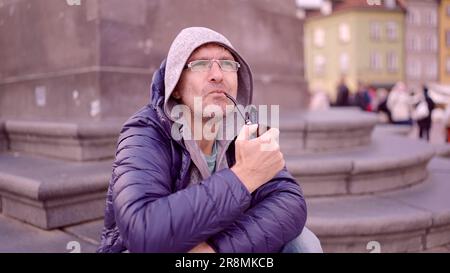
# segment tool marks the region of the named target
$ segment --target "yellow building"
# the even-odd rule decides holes
[[[441,0],[439,7],[439,50],[439,79],[441,84],[450,84],[450,0]]]
[[[388,6],[383,5],[375,6],[368,5],[365,1],[341,1],[334,5],[332,14],[325,16],[311,16],[307,18],[304,29],[305,45],[305,69],[310,91],[315,92],[321,90],[326,91],[333,100],[336,96],[336,87],[341,77],[345,74],[346,82],[351,91],[356,91],[358,81],[378,87],[388,87],[400,80],[404,80],[404,20],[405,10],[394,0],[394,5]]]

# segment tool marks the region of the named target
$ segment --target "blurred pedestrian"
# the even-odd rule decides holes
[[[367,110],[373,112],[377,111],[378,105],[379,103],[377,91],[374,86],[369,86],[368,89],[368,94],[370,103],[369,104]]]
[[[376,110],[379,114],[379,119],[383,122],[387,122],[392,123],[392,120],[391,113],[387,106],[388,90],[384,88],[380,88],[376,90],[377,94],[377,99],[378,103],[376,107]]]
[[[358,87],[357,91],[355,95],[354,102],[355,106],[358,106],[361,110],[366,111],[370,111],[370,102],[371,104],[370,97],[368,91],[366,87],[362,82],[358,82]]]
[[[309,110],[314,111],[321,110],[325,110],[329,109],[330,105],[330,100],[327,94],[322,90],[318,90],[312,95],[309,106]]]
[[[410,109],[412,104],[412,98],[407,92],[405,84],[399,80],[394,86],[390,92],[387,99],[387,107],[391,113],[391,117],[392,123],[402,125],[412,125],[411,113]]]
[[[345,82],[345,78],[346,77],[342,76],[339,83],[337,87],[337,97],[336,101],[335,106],[350,106],[349,99],[350,92]]]
[[[435,107],[435,102],[429,97],[428,90],[427,86],[423,86],[422,96],[420,100],[416,105],[414,112],[414,115],[417,121],[419,128],[419,138],[423,139],[430,140],[430,132],[432,121],[431,116],[433,111]]]

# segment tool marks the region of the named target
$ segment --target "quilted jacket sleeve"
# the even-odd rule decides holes
[[[112,179],[114,183],[112,188],[113,204],[116,222],[125,245],[132,252],[186,252],[201,242],[222,230],[224,226],[229,226],[250,206],[251,196],[235,174],[229,169],[219,171],[201,183],[173,193],[173,182],[170,175],[171,159],[170,147],[157,130],[150,125],[132,121],[130,126],[125,126],[119,139]]]
[[[251,207],[244,213],[230,226],[226,229],[210,238],[208,242],[216,252],[226,253],[235,252],[279,252],[284,245],[300,234],[305,224],[307,215],[306,204],[299,186],[294,179],[285,168],[277,175],[277,176],[256,191],[253,197]]]

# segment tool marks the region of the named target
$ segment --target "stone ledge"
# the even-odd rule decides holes
[[[423,210],[411,207],[400,202],[374,196],[365,196],[363,197],[319,198],[312,200],[308,203],[309,213],[308,226],[318,235],[329,237],[360,236],[395,233],[400,233],[410,231],[424,230],[432,226],[432,214]]]
[[[0,253],[67,253],[71,251],[67,248],[69,242],[76,241],[80,243],[82,253],[94,253],[98,246],[88,242],[75,235],[69,234],[60,230],[44,230],[28,225],[14,219],[0,215]]]
[[[3,152],[7,150],[8,148],[8,142],[7,135],[5,129],[4,123],[1,119],[0,121],[0,152]]]
[[[436,153],[436,155],[443,157],[450,157],[450,143],[446,143],[444,144],[439,144],[433,145],[435,149]]]
[[[377,117],[375,115],[350,108],[351,109],[332,109],[323,111],[300,113],[294,112],[285,117],[281,117],[280,130],[280,144],[283,152],[288,155],[297,155],[324,152],[336,151],[352,147],[362,147],[370,145],[372,132],[377,122]]]
[[[6,154],[0,156],[0,192],[3,214],[16,218],[44,229],[51,229],[61,227],[103,217],[107,186],[111,173],[112,161],[76,163],[37,157]]]
[[[437,173],[432,173],[426,182],[416,186],[392,192],[367,196],[312,198],[308,199],[309,216],[307,224],[310,228],[320,239],[325,252],[370,252],[366,248],[368,241],[380,241],[382,252],[415,252],[450,244],[450,200],[447,195],[450,190],[450,182],[447,174]]]
[[[401,136],[405,137],[409,135],[413,129],[413,127],[409,125],[405,125],[385,124],[377,124],[374,130],[375,135],[376,134],[385,135],[394,135]]]
[[[75,122],[58,122],[36,121],[23,121],[9,120],[5,122],[5,129],[9,138],[11,150],[63,159],[81,161],[105,159],[113,157],[116,144],[122,123],[116,120],[115,121]]]
[[[3,214],[10,217],[20,220],[46,230],[53,229],[101,218],[103,215],[105,207],[105,200],[106,192],[102,191],[91,195],[84,195],[80,198],[74,197],[55,200],[51,202],[40,202],[3,192],[1,192],[3,205]],[[51,205],[51,203],[57,203],[57,205]]]
[[[417,252],[421,252],[426,248],[423,242],[423,239],[425,235],[424,231],[416,231],[397,233],[357,236],[335,237],[328,237],[324,236],[320,238],[324,252],[327,253],[369,253],[374,250],[371,246],[369,242],[378,242],[380,247],[380,253],[394,253]]]
[[[417,165],[426,163],[434,156],[435,152],[432,146],[422,141],[407,139],[407,138],[392,136],[386,136],[382,137],[375,134],[373,143],[370,147],[370,151],[366,151],[366,157],[361,156],[361,157],[358,161],[354,161],[354,166],[353,173],[359,173],[376,172],[383,171],[387,169],[393,169],[404,168],[413,165]],[[414,150],[410,148],[414,146]]]
[[[437,227],[450,225],[450,199],[448,195],[450,191],[450,182],[448,173],[431,172],[429,178],[426,182],[408,189],[399,190],[392,192],[381,194],[381,197],[399,201],[409,206],[419,208],[432,214],[432,221],[433,227]],[[450,159],[447,160],[450,169]]]
[[[335,195],[368,194],[403,188],[419,183],[425,180],[427,176],[427,164],[434,154],[434,149],[429,145],[423,142],[406,139],[401,137],[375,135],[371,145],[367,147],[345,151],[317,155],[313,154],[309,155],[285,156],[288,169],[301,185],[306,196],[328,196]],[[415,149],[410,149],[413,145]]]
[[[425,248],[428,249],[441,246],[448,244],[450,244],[450,225],[440,227],[432,228],[427,232],[427,235],[425,239],[426,243]]]

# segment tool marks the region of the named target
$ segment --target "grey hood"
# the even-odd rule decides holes
[[[177,103],[171,96],[179,80],[187,61],[194,50],[203,45],[209,43],[217,43],[227,48],[241,65],[240,69],[238,71],[238,85],[237,100],[238,104],[245,106],[251,104],[253,91],[253,81],[250,68],[247,63],[236,51],[228,40],[228,39],[219,33],[204,27],[190,27],[182,30],[174,40],[169,50],[166,63],[165,76],[165,88],[164,111],[167,116],[172,119],[170,112],[173,106]]]

